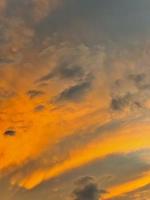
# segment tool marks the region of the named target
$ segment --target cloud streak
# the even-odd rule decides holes
[[[108,189],[108,193],[106,194],[104,194],[104,199],[112,199],[119,196],[122,196],[128,193],[132,192],[145,186],[149,184],[150,182],[150,172],[148,172],[144,174],[134,180],[121,184],[117,186],[111,187],[113,188]]]
[[[121,130],[117,133],[111,138],[104,138],[99,142],[96,141],[77,151],[72,153],[70,157],[60,164],[55,166],[52,168],[45,170],[38,170],[34,172],[30,175],[28,176],[19,183],[19,185],[28,189],[30,189],[34,187],[42,182],[60,175],[68,171],[84,165],[94,160],[103,158],[111,154],[116,153],[122,153],[120,152],[128,153],[132,151],[135,151],[144,148],[149,147],[149,127],[148,125],[140,124],[140,127],[143,127],[144,134],[144,138],[140,133],[137,125],[136,128],[130,127],[126,130]],[[135,134],[131,134],[133,130],[134,131],[136,131],[136,136]],[[116,145],[116,143],[122,145]]]

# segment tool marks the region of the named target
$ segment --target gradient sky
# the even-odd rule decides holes
[[[150,59],[150,0],[0,0],[0,7],[0,200],[132,200],[150,200]]]

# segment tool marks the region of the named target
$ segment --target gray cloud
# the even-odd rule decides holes
[[[117,97],[112,98],[111,102],[111,106],[110,106],[112,110],[117,111],[122,111],[126,108],[131,108],[133,110],[144,109],[144,105],[141,99],[140,100],[140,95],[137,93],[133,94],[127,93],[125,95]]]
[[[27,93],[27,94],[30,98],[34,98],[44,95],[44,92],[39,90],[29,90]]]
[[[57,0],[26,0],[28,1],[20,0],[7,0],[8,4],[6,8],[6,12],[10,17],[13,16],[18,16],[24,18],[27,22],[34,23],[38,23],[48,16],[49,15],[60,7],[63,1]],[[28,13],[27,11],[28,9]]]
[[[33,39],[34,33],[34,29],[30,25],[25,23],[25,20],[20,17],[12,17],[4,16],[6,17],[1,17],[0,20],[1,24],[0,31],[1,36],[0,37],[0,45],[1,43],[0,49],[0,53],[2,58],[7,58],[7,62],[14,61],[15,63],[15,59],[19,57],[16,57],[21,54],[24,50],[26,48],[32,47],[31,46],[31,44]],[[1,60],[4,62],[4,59]]]
[[[129,93],[125,94],[124,96],[120,97],[118,97],[112,98],[111,104],[111,108],[114,110],[119,111],[123,109],[130,104],[132,97],[133,96]]]
[[[127,1],[119,0],[115,1],[115,4],[113,1],[99,0],[92,0],[94,1],[86,0],[75,0],[70,1],[66,0],[66,4],[61,11],[56,13],[53,16],[49,15],[38,27],[43,36],[46,34],[57,33],[61,37],[65,36],[70,39],[70,38],[79,42],[83,41],[87,43],[93,43],[97,44],[98,41],[102,41],[106,43],[111,40],[118,42],[122,42],[128,39],[132,40],[141,39],[142,36],[148,36],[150,31],[149,26],[149,15],[144,13],[149,12],[150,4],[147,0],[140,1],[140,0]]]
[[[123,110],[126,108],[131,108],[132,110],[145,109],[145,105],[144,104],[147,99],[149,99],[150,96],[149,91],[150,86],[149,81],[149,76],[147,68],[146,68],[141,72],[133,73],[129,73],[131,72],[124,73],[124,77],[121,78],[116,80],[114,83],[112,88],[111,89],[112,97],[111,104],[110,106],[112,110],[119,111]]]
[[[129,77],[130,80],[134,81],[134,82],[137,87],[137,88],[141,89],[145,81],[146,75],[144,73],[141,73],[137,74],[130,74]]]
[[[72,79],[76,78],[78,79],[83,77],[84,76],[84,72],[82,67],[78,65],[72,65],[65,63],[59,66],[51,72],[50,72],[46,75],[40,78],[39,81],[40,82],[47,81],[51,79],[56,77],[66,79]]]
[[[0,65],[10,64],[14,63],[14,60],[13,59],[5,58],[0,58]]]
[[[101,190],[99,189],[97,184],[92,177],[86,176],[88,177],[84,177],[78,180],[77,183],[75,190],[73,192],[73,200],[99,200],[101,194],[106,193],[106,191],[105,190]]]
[[[83,73],[83,68],[77,65],[65,66],[64,64],[64,67],[60,68],[60,70],[58,72],[62,78],[69,78],[67,79],[75,78],[79,78],[83,76],[84,72]]]
[[[82,82],[68,88],[63,91],[56,97],[55,97],[54,101],[57,103],[67,101],[77,101],[82,99],[89,90],[91,86],[91,81],[84,81],[86,82]]]

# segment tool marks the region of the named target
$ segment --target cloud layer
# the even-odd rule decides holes
[[[146,0],[125,1],[121,0],[112,1],[102,0],[26,0],[1,0],[0,5],[0,109],[0,191],[3,200],[25,200],[38,199],[52,200],[59,199],[84,200],[115,199],[122,200],[133,199],[138,200],[150,198],[149,190],[150,150],[149,122],[150,102],[150,67],[149,58],[150,54],[149,31],[149,19],[150,3]]]

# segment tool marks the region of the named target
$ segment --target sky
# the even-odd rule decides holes
[[[0,196],[1,200],[130,200],[150,200],[150,60],[150,0],[144,0],[10,0],[0,0],[0,7]]]

